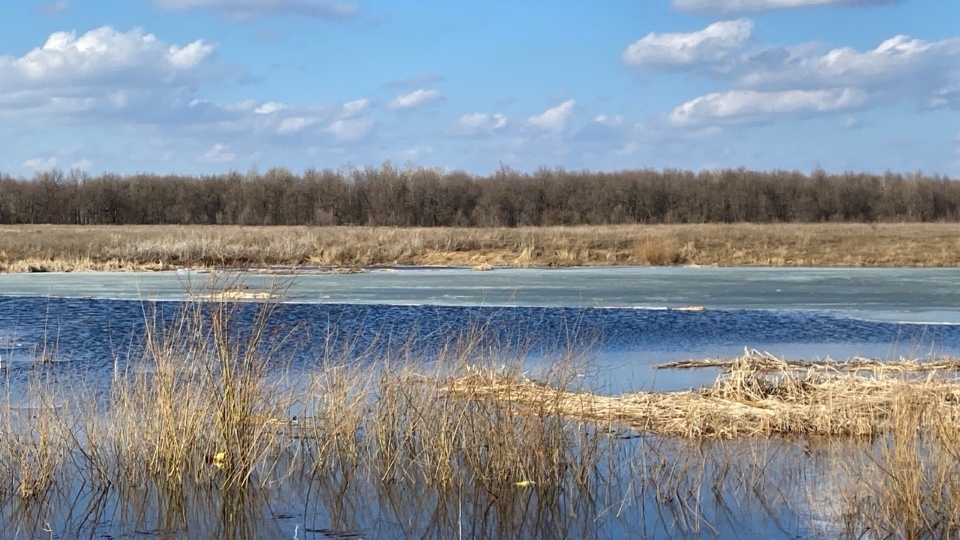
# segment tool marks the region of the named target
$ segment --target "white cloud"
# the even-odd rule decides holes
[[[807,48],[799,48],[786,56],[778,64],[759,67],[741,75],[737,81],[740,86],[759,88],[846,86],[870,87],[887,92],[898,88],[912,91],[923,89],[925,93],[931,94],[954,81],[960,81],[960,74],[956,67],[960,61],[960,38],[953,38],[932,43],[899,35],[882,42],[874,49],[862,52],[849,48],[838,48],[821,55],[810,54]]]
[[[735,90],[719,93],[714,93],[696,98],[677,107],[668,115],[668,119],[673,125],[686,126],[720,122],[725,123],[738,123],[758,121],[777,115],[811,113],[822,113],[856,108],[861,106],[867,101],[867,95],[864,91],[854,88],[822,90],[791,90],[772,92],[761,92],[750,90]]]
[[[214,47],[199,40],[185,46],[169,45],[160,41],[152,34],[144,34],[140,28],[122,34],[108,25],[88,32],[79,37],[73,32],[53,32],[42,47],[34,49],[19,58],[7,56],[0,57],[0,86],[3,90],[31,89],[46,82],[64,82],[89,81],[106,76],[115,76],[135,82],[158,82],[169,81],[190,72],[213,53]]]
[[[507,117],[500,113],[492,114],[480,112],[473,112],[462,115],[451,123],[447,128],[447,133],[455,136],[474,137],[485,136],[502,129],[506,127],[508,123]]]
[[[347,102],[343,104],[342,111],[345,116],[349,117],[357,115],[369,109],[372,105],[374,101],[364,98]]]
[[[725,13],[770,11],[775,10],[819,6],[838,6],[842,5],[857,6],[865,6],[886,4],[896,2],[901,0],[672,0],[671,4],[674,8],[684,12],[705,13]]]
[[[371,117],[366,116],[357,118],[349,118],[337,120],[331,123],[324,131],[330,134],[337,140],[341,142],[353,142],[361,139],[367,136],[373,126],[374,122]]]
[[[645,65],[665,67],[674,66],[684,66],[701,62],[710,62],[720,60],[742,47],[752,34],[753,24],[749,19],[742,18],[736,20],[716,22],[699,31],[687,33],[651,33],[628,46],[622,56],[625,63],[633,65]]]
[[[55,157],[41,158],[43,157],[36,157],[25,160],[21,165],[23,168],[39,171],[44,171],[53,169],[57,165],[58,161]]]
[[[212,164],[220,164],[232,161],[236,158],[236,154],[229,151],[226,145],[219,143],[215,144],[203,154],[197,157],[197,161]]]
[[[539,115],[528,118],[527,123],[530,126],[548,131],[557,132],[561,132],[566,128],[573,113],[575,102],[574,100],[568,100],[557,106],[549,109]]]
[[[960,107],[960,82],[960,37],[931,42],[898,35],[884,41],[874,48],[862,51],[847,47],[826,50],[821,44],[808,43],[789,48],[770,47],[738,56],[731,54],[711,62],[699,62],[691,69],[731,83],[728,90],[699,97],[677,107],[667,117],[673,125],[705,125],[711,123],[750,123],[788,114],[822,113],[895,104],[906,101],[915,103],[919,108]]]
[[[150,116],[176,102],[190,101],[188,95],[200,80],[207,76],[206,69],[215,47],[200,40],[185,45],[168,44],[138,28],[122,33],[106,25],[79,36],[71,32],[58,32],[51,34],[43,46],[34,49],[19,57],[0,56],[0,116],[19,116],[33,121],[46,117],[76,117],[96,114],[101,121],[104,116],[120,111],[135,122],[137,115]]]
[[[210,9],[229,17],[243,20],[260,17],[282,15],[295,15],[322,18],[332,20],[348,20],[359,14],[361,8],[358,3],[351,1],[317,0],[153,0],[161,9],[176,10]]]
[[[400,95],[387,103],[386,108],[389,110],[406,110],[442,101],[445,99],[442,93],[435,89],[424,89],[422,88],[409,93]]]
[[[316,124],[320,121],[318,118],[305,116],[293,116],[282,119],[276,129],[276,133],[281,134],[291,134],[299,132],[311,126]]]
[[[285,104],[276,102],[267,102],[260,105],[253,109],[255,114],[266,115],[272,114],[284,110],[288,108]]]

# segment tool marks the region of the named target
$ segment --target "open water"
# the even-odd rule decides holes
[[[675,359],[736,356],[747,347],[790,358],[911,357],[960,353],[960,269],[665,268],[616,267],[557,269],[500,269],[485,273],[459,268],[403,268],[348,274],[309,272],[287,275],[249,273],[226,278],[231,287],[241,282],[246,291],[274,291],[282,301],[270,316],[270,332],[285,356],[301,367],[354,354],[396,353],[427,356],[458,338],[479,338],[492,345],[524,352],[533,358],[569,348],[590,356],[599,387],[611,390],[683,388],[710,383],[715,372],[672,373],[650,369],[657,364]],[[175,319],[183,302],[224,284],[224,276],[184,273],[96,273],[0,274],[0,365],[16,367],[42,354],[63,364],[65,369],[109,371],[136,356],[145,325]],[[256,302],[241,306],[239,320],[255,321]]]

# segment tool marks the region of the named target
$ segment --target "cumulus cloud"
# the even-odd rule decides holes
[[[799,47],[782,55],[778,62],[755,66],[738,76],[737,84],[743,87],[758,88],[813,88],[825,86],[852,86],[878,88],[883,87],[925,86],[932,92],[930,85],[944,86],[960,75],[956,67],[960,61],[960,38],[953,38],[932,43],[902,35],[897,35],[880,43],[876,48],[861,52],[848,47],[834,49],[822,54],[814,53],[811,47]]]
[[[140,29],[121,32],[107,26],[80,35],[64,32],[53,33],[43,45],[19,57],[0,56],[0,124],[5,118],[36,125],[58,125],[94,122],[98,125],[150,126],[164,133],[188,134],[213,145],[196,160],[207,163],[227,162],[237,157],[229,149],[230,137],[241,135],[268,142],[282,136],[283,144],[290,144],[291,136],[328,133],[337,141],[351,141],[366,137],[374,123],[367,115],[375,103],[367,97],[344,102],[297,105],[273,101],[244,100],[232,103],[220,103],[198,98],[203,83],[226,76],[213,58],[215,47],[201,40],[183,44],[166,42]],[[436,98],[429,93],[410,97],[403,104],[428,101]]]
[[[480,112],[473,112],[462,115],[451,123],[447,128],[447,133],[455,136],[474,137],[482,137],[503,129],[507,126],[508,120],[506,116],[500,113],[492,114]]]
[[[367,98],[363,98],[339,104],[294,107],[289,105],[272,102],[257,105],[253,111],[257,114],[271,114],[271,121],[275,123],[275,133],[282,135],[290,135],[299,133],[319,124],[331,122],[323,131],[333,134],[339,140],[353,140],[363,137],[372,124],[367,116],[362,116],[372,107],[373,101]]]
[[[825,49],[821,44],[807,43],[788,48],[771,47],[755,48],[744,53],[718,53],[707,59],[691,52],[687,57],[671,56],[656,48],[661,65],[690,66],[690,70],[730,83],[728,90],[698,97],[680,105],[667,115],[673,125],[698,125],[762,122],[766,117],[810,114],[912,102],[921,108],[960,107],[960,37],[931,42],[902,35],[898,35],[885,40],[872,49],[858,50],[848,47]],[[676,60],[671,65],[663,58]]]
[[[667,117],[673,125],[686,126],[717,122],[732,123],[740,123],[757,121],[778,115],[804,113],[820,113],[852,109],[863,106],[867,99],[867,94],[862,90],[853,88],[810,90],[789,90],[773,92],[761,92],[750,90],[735,90],[719,93],[713,93],[693,99],[675,108]]]
[[[162,9],[175,10],[211,9],[225,16],[244,20],[254,18],[279,15],[293,15],[315,17],[333,20],[345,20],[353,18],[358,15],[361,9],[358,3],[351,1],[317,0],[154,0],[155,4]]]
[[[539,115],[531,116],[527,121],[527,125],[535,128],[558,133],[565,130],[573,113],[576,102],[573,100],[568,100],[555,107],[548,109]]]
[[[651,33],[628,46],[622,56],[625,63],[632,65],[645,65],[662,67],[685,66],[702,62],[708,62],[720,60],[741,48],[751,36],[754,22],[745,18],[734,20],[716,22],[698,31],[687,33]]]
[[[821,6],[866,6],[893,3],[902,0],[672,0],[671,4],[675,9],[686,12],[699,13],[717,13],[721,14],[741,12],[757,12],[806,7]]]
[[[215,50],[214,46],[199,40],[183,45],[165,43],[140,29],[120,32],[107,25],[78,36],[72,32],[52,33],[42,47],[36,48],[19,57],[0,56],[0,116],[28,116],[32,119],[45,116],[80,116],[98,111],[103,115],[112,111],[125,113],[138,108],[142,114],[155,114],[158,102],[169,104],[188,100],[190,89],[206,76],[206,69]]]
[[[431,104],[443,101],[445,98],[442,93],[435,89],[425,89],[421,88],[409,93],[400,95],[387,103],[386,108],[394,111],[412,109]]]
[[[198,66],[212,55],[215,47],[199,39],[184,46],[163,43],[152,34],[145,34],[140,28],[122,33],[106,25],[77,37],[74,32],[58,32],[51,34],[43,46],[32,50],[19,58],[0,56],[0,89],[7,91],[33,88],[51,82],[81,83],[110,76],[137,84],[171,83],[178,78],[191,75]]]

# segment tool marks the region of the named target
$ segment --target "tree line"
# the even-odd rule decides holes
[[[644,169],[612,172],[572,171],[542,168],[530,174],[503,167],[487,176],[427,169],[398,169],[388,165],[347,170],[307,170],[298,175],[284,168],[207,176],[137,174],[124,176],[108,173],[92,176],[78,170],[41,172],[29,179],[0,174],[0,224],[168,224],[442,226],[491,227],[657,223],[960,221],[960,183],[943,176],[851,173],[829,174],[820,168],[808,174],[796,171],[750,171],[743,168],[700,172]]]

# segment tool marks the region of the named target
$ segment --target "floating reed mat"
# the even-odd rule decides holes
[[[750,353],[727,363],[713,386],[690,391],[638,392],[606,397],[587,391],[558,389],[523,377],[507,377],[492,371],[479,370],[447,381],[440,390],[452,398],[497,404],[511,408],[516,414],[555,415],[573,420],[608,423],[651,434],[692,438],[727,438],[751,436],[796,435],[839,437],[871,437],[888,432],[901,417],[918,415],[932,425],[960,427],[960,381],[954,364],[914,362],[913,368],[907,370],[905,361],[899,370],[895,362],[888,369],[855,361],[848,365],[839,362],[811,363],[804,368],[781,361],[775,368],[772,356]]]

